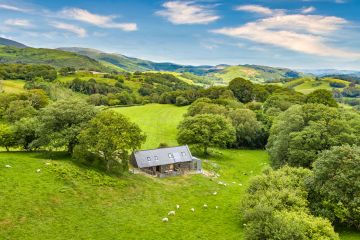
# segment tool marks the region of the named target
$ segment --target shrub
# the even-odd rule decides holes
[[[179,96],[176,98],[176,103],[174,103],[178,106],[185,106],[189,104],[189,102],[185,97]]]

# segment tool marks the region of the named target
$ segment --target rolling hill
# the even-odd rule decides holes
[[[91,58],[73,53],[59,50],[38,48],[20,48],[8,46],[0,46],[0,63],[13,63],[36,64],[45,64],[50,65],[57,68],[66,67],[74,67],[77,69],[86,69],[100,71],[104,71],[108,69],[108,68],[97,61]]]
[[[253,65],[242,65],[232,66],[223,64],[215,66],[201,66],[183,65],[167,62],[159,63],[126,56],[121,54],[113,53],[106,53],[95,49],[87,48],[71,47],[54,49],[36,48],[27,47],[23,44],[0,37],[0,63],[16,63],[39,64],[47,64],[59,68],[69,66],[75,67],[77,69],[84,69],[100,71],[109,71],[114,70],[120,72],[124,71],[133,72],[155,71],[186,74],[183,77],[191,81],[209,84],[226,84],[233,79],[237,77],[241,77],[257,83],[278,82],[284,79],[302,78],[304,74],[290,69]],[[1,46],[2,42],[4,46]]]
[[[58,48],[64,51],[72,52],[95,59],[106,65],[107,64],[117,67],[123,70],[132,72],[137,71],[159,71],[183,73],[190,73],[194,75],[203,77],[215,82],[215,83],[226,84],[233,79],[237,77],[241,77],[256,82],[262,82],[260,83],[278,81],[283,79],[303,77],[305,74],[284,68],[276,68],[264,66],[252,65],[244,65],[232,66],[223,64],[215,66],[206,66],[208,65],[200,66],[182,65],[171,63],[158,63],[146,60],[124,56],[125,55],[110,53],[106,53],[95,49],[85,48],[72,47],[68,48]]]
[[[1,45],[4,46],[11,46],[19,48],[26,48],[29,47],[23,44],[9,39],[3,38],[0,37],[0,47]]]
[[[197,74],[205,74],[212,66],[193,66],[187,65],[187,66],[171,63],[163,62],[165,63],[158,63],[146,60],[143,60],[138,58],[128,57],[121,54],[113,53],[106,53],[95,49],[85,48],[71,47],[66,48],[57,48],[60,50],[71,52],[86,56],[97,60],[103,63],[107,63],[118,67],[126,71],[134,72],[137,71],[158,71],[181,72],[189,72]]]
[[[278,82],[284,79],[293,79],[305,76],[305,74],[288,69],[284,68],[277,68],[265,66],[253,65],[240,65],[236,66],[224,66],[222,69],[218,67],[219,68],[206,75],[220,79],[225,83],[227,83],[233,79],[237,77],[241,77],[256,83],[274,82]]]

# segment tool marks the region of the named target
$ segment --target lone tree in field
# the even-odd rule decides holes
[[[73,149],[78,142],[77,136],[84,127],[87,122],[94,117],[96,113],[94,107],[80,100],[71,99],[69,100],[60,100],[42,109],[39,115],[40,124],[39,131],[39,139],[37,139],[35,145],[42,146],[63,147],[67,148],[68,153],[72,154]]]
[[[194,117],[188,117],[183,120],[178,127],[179,131],[178,134],[177,139],[180,144],[192,144],[200,146],[203,148],[204,154],[208,154],[208,147],[225,147],[230,144],[234,142],[236,138],[235,130],[230,121],[226,118],[224,116],[211,114],[201,114]]]
[[[79,137],[79,151],[85,151],[104,163],[108,172],[112,171],[114,167],[121,173],[127,170],[129,157],[132,151],[141,147],[141,144],[145,142],[146,136],[137,125],[129,121],[126,117],[119,113],[110,110],[98,113],[86,126],[86,128],[81,133]],[[83,154],[84,157],[87,154]]]

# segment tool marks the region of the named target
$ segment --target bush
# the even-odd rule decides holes
[[[184,97],[180,96],[176,98],[176,103],[174,103],[178,106],[185,106],[189,104],[189,101]]]

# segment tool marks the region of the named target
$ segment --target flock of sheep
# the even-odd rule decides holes
[[[5,164],[5,168],[12,168],[12,166],[7,164],[6,166]],[[36,172],[39,173],[41,172],[41,169],[36,169]],[[47,162],[44,164],[47,166],[52,164],[48,162]]]
[[[173,210],[169,212],[168,211],[168,216],[175,216],[176,212],[177,211]],[[168,222],[169,220],[169,218],[168,217],[164,217],[163,219],[162,217],[162,222]],[[208,208],[208,206],[209,205],[205,204],[204,203],[203,208]],[[178,210],[180,209],[180,205],[176,205],[176,209]],[[191,212],[195,212],[195,208],[191,208],[190,210]],[[220,208],[218,207],[220,206],[215,206],[216,209]],[[217,192],[213,192],[215,193]],[[213,194],[215,195],[217,194]]]
[[[168,217],[164,217],[163,219],[162,217],[162,222],[168,222],[169,220],[169,218],[167,218],[171,216],[175,216],[176,212],[175,210],[171,210],[173,211],[169,211],[168,214]],[[218,184],[226,187],[228,184],[224,182],[220,181],[219,180]],[[203,206],[204,209],[207,209],[208,207],[209,206],[205,203]],[[178,210],[180,209],[180,205],[177,204],[176,206],[176,210]],[[5,165],[5,168],[12,168],[12,166],[10,165]],[[191,208],[190,210],[191,212],[195,212],[195,208]],[[41,169],[36,169],[36,172],[39,173],[41,172]],[[211,194],[214,195],[214,196],[218,194],[216,191]],[[46,162],[45,165],[49,165],[52,163]],[[215,206],[215,209],[218,209],[219,207],[220,206]],[[237,185],[242,186],[242,184],[240,183]],[[232,184],[236,184],[236,182],[232,182]]]
[[[169,221],[169,217],[171,216],[175,216],[176,212],[177,211],[173,210],[168,212],[168,217],[166,217],[162,218],[162,222],[167,222]],[[226,187],[228,184],[224,182],[219,181],[218,184]],[[203,208],[206,209],[208,208],[208,206],[205,202],[205,204],[203,204]],[[177,204],[176,206],[176,210],[179,210],[180,209],[180,205]],[[191,208],[190,210],[191,212],[195,212],[195,208]],[[216,191],[211,194],[215,196],[218,194]],[[219,206],[215,206],[215,209],[219,209]],[[232,184],[238,184],[236,182],[232,182]],[[242,186],[242,184],[240,183],[238,183],[239,186]]]

